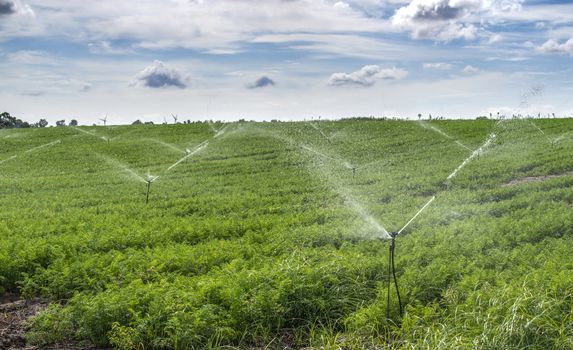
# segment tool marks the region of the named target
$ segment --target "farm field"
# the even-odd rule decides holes
[[[26,342],[40,346],[63,342],[124,349],[278,348],[427,349],[452,348],[507,349],[572,349],[573,338],[573,119],[428,121],[363,120],[352,119],[337,121],[208,123],[95,127],[66,127],[0,130],[0,295],[47,299],[51,305],[30,321]],[[388,233],[399,231],[432,197],[433,201],[396,239],[396,273],[405,314],[401,317],[394,287],[387,307]]]

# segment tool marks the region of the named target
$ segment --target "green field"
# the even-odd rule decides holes
[[[387,348],[573,349],[573,119],[538,119],[534,120],[415,121],[357,120],[298,122],[119,126],[113,127],[70,127],[0,130],[0,295],[17,293],[21,298],[44,297],[53,304],[29,323],[28,340],[32,345],[70,342],[125,349],[256,348]],[[401,319],[394,291],[387,319],[386,290],[389,240],[381,239],[381,226],[390,232],[399,230],[433,195],[437,198],[397,239],[396,268],[405,313]],[[497,136],[448,181],[448,176],[493,134]],[[145,204],[148,176],[159,176],[151,185],[149,204]]]

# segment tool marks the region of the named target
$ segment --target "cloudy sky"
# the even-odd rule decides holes
[[[89,125],[108,113],[110,123],[126,123],[137,119],[161,122],[173,113],[181,119],[273,119],[334,118],[366,115],[416,118],[417,114],[452,117],[474,117],[481,114],[573,114],[573,2],[569,0],[264,0],[97,0],[0,0],[0,109],[31,122],[43,117],[51,121],[74,118]]]

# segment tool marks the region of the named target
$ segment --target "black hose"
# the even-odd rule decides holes
[[[396,275],[395,266],[395,256],[394,258],[395,246],[394,242],[393,240],[391,247],[391,258],[392,272],[398,300],[399,304],[399,309],[401,318],[403,315],[403,311],[401,299]]]
[[[386,318],[389,319],[390,317],[390,299],[391,279],[391,273],[392,259],[393,253],[392,255],[393,247],[393,237],[392,240],[390,247],[389,256],[388,266],[387,283],[387,299]]]

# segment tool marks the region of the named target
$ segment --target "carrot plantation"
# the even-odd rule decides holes
[[[68,344],[125,349],[279,348],[374,349],[462,348],[495,349],[572,349],[573,341],[573,119],[539,119],[448,121],[351,120],[336,121],[208,123],[95,127],[69,127],[0,130],[0,295],[47,299],[50,305],[28,322],[27,342],[33,345]],[[394,285],[387,306],[388,233],[399,231],[433,196],[435,200],[396,238],[396,273],[404,312],[401,317]]]

